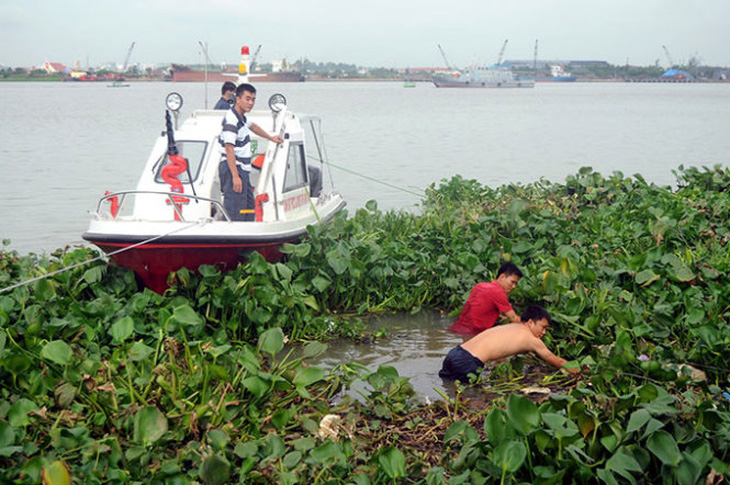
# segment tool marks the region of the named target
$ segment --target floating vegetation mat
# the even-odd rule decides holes
[[[676,187],[661,187],[618,173],[605,176],[584,168],[561,184],[544,181],[491,188],[457,176],[428,188],[420,214],[378,210],[375,201],[322,227],[312,227],[302,243],[282,247],[287,260],[271,264],[255,253],[235,270],[225,273],[211,266],[171,273],[165,296],[139,288],[132,273],[99,260],[94,248],[65,248],[47,256],[0,251],[0,290],[0,318],[0,483],[45,484],[401,483],[438,484],[485,483],[657,483],[676,484],[719,483],[727,478],[730,461],[730,352],[730,249],[730,172],[718,167],[678,169]],[[458,311],[474,283],[491,279],[502,261],[514,261],[526,275],[509,297],[518,310],[533,302],[545,306],[554,318],[546,345],[584,370],[578,377],[548,368],[528,356],[494,364],[475,382],[450,388],[438,402],[424,403],[392,366],[369,369],[354,361],[327,368],[312,364],[331,338],[362,338],[361,317],[383,312]],[[296,357],[283,351],[287,340],[304,345]],[[344,391],[358,389],[357,400]]]

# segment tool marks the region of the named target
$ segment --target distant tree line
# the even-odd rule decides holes
[[[21,67],[11,68],[0,68],[0,79],[5,80],[60,80],[63,78],[63,74],[59,73],[48,73],[42,69],[33,69],[29,70]]]
[[[379,67],[366,67],[340,62],[316,62],[305,58],[288,64],[287,69],[298,71],[311,78],[339,79],[390,79],[397,80],[408,79],[411,74],[408,69],[399,69]],[[658,62],[648,66],[615,65],[602,61],[593,61],[579,62],[575,61],[564,65],[565,70],[581,79],[632,80],[660,78],[668,68],[661,67]],[[672,68],[688,72],[698,79],[726,79],[730,69],[726,67],[702,66],[699,58],[691,57],[686,64],[672,66]],[[35,69],[0,67],[0,80],[59,80],[64,77],[62,73],[48,73],[41,69]],[[545,63],[534,67],[526,62],[512,64],[510,68],[519,76],[532,77],[544,77],[550,75],[550,65]],[[150,67],[142,68],[133,64],[124,74],[125,78],[132,79],[142,77],[147,78],[164,77],[164,70]],[[89,69],[89,73],[97,75],[113,74],[115,72],[107,68]],[[255,66],[258,72],[271,72],[273,67],[272,63],[262,63]],[[428,74],[421,72],[418,76],[428,78]],[[205,66],[192,65],[189,67],[201,69]]]
[[[291,64],[292,69],[299,71],[308,76],[315,76],[334,79],[343,78],[362,78],[395,79],[399,77],[399,70],[397,69],[379,67],[377,68],[367,68],[353,64],[329,62],[314,62],[307,59],[302,59]]]

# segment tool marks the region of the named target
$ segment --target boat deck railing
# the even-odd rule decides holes
[[[180,208],[182,198],[186,199],[185,203],[189,203],[190,199],[197,202],[207,202],[212,204],[216,211],[224,217],[226,221],[231,222],[231,219],[225,210],[221,202],[217,200],[188,193],[183,194],[172,192],[151,191],[143,190],[127,190],[105,194],[99,201],[96,212],[97,216],[102,213],[102,205],[106,202],[111,202],[116,199],[118,203],[117,211],[109,211],[113,221],[117,219],[121,213],[128,195],[136,195],[140,194],[155,195],[166,198],[168,203],[173,209],[180,221],[186,221]]]

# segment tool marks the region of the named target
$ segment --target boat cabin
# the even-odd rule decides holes
[[[222,159],[218,140],[225,110],[197,110],[177,129],[173,128],[173,136],[178,152],[187,162],[187,167],[175,175],[172,185],[166,175],[166,168],[170,171],[171,160],[168,154],[168,135],[165,129],[155,142],[135,190],[126,193],[118,192],[116,196],[124,198],[133,193],[135,198],[131,215],[125,215],[124,201],[118,201],[120,214],[111,216],[148,221],[193,221],[208,218],[225,221],[231,219],[223,208],[218,171]],[[318,168],[309,166],[307,154],[311,142],[316,150],[322,145],[319,139],[319,118],[307,116],[300,117],[287,110],[285,106],[279,105],[279,111],[253,111],[247,114],[247,118],[271,133],[278,133],[285,141],[281,144],[272,143],[251,133],[252,163],[251,180],[257,203],[257,222],[269,222],[295,219],[310,211],[311,197],[317,197],[321,189],[321,173]],[[322,154],[318,153],[310,158],[323,160]]]

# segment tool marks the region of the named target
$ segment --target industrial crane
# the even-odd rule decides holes
[[[131,55],[132,52],[135,45],[135,41],[134,43],[133,41],[129,48],[121,71],[122,74],[126,73],[126,72]]]
[[[675,65],[674,64],[673,60],[666,45],[662,45],[662,47],[665,53],[669,63],[669,68],[671,68]]]
[[[257,61],[257,58],[262,47],[262,46],[263,45],[259,44],[255,52],[251,58],[251,60],[249,64],[249,71],[253,71]]]
[[[445,53],[445,52],[440,44],[438,44],[438,47],[443,58],[446,64],[446,67],[450,70],[456,70],[450,64]]]
[[[506,48],[507,42],[508,44],[508,39],[505,39],[500,51],[498,57],[496,64],[497,66],[501,65],[503,57]]]

